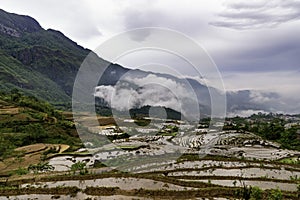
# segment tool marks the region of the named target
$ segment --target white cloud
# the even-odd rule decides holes
[[[259,72],[237,73],[234,75],[227,75],[223,76],[226,89],[229,90],[251,90],[249,97],[249,102],[254,103],[263,107],[267,110],[275,112],[296,113],[300,113],[300,94],[299,96],[300,86],[296,83],[300,83],[300,76],[299,71],[276,71],[272,72]]]
[[[118,110],[124,111],[128,110],[132,108],[146,106],[148,105],[153,106],[161,106],[174,109],[175,110],[183,113],[184,116],[189,117],[194,117],[199,115],[199,111],[198,102],[193,90],[187,85],[183,83],[179,83],[173,80],[167,78],[161,77],[151,74],[141,78],[136,77],[134,78],[129,75],[125,77],[114,86],[98,86],[95,90],[95,96],[100,97],[104,99],[114,108]]]
[[[266,114],[269,113],[263,110],[254,110],[250,109],[248,110],[244,110],[233,112],[227,114],[227,117],[234,117],[238,116],[243,117],[248,117],[254,114],[262,113]]]
[[[273,100],[269,95],[263,95],[265,94],[257,91],[251,91],[250,94],[250,99],[251,97],[250,101],[254,103],[259,103],[264,104],[269,102]]]

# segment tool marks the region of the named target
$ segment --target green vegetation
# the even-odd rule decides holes
[[[254,186],[253,188],[252,186],[250,197],[251,200],[261,200],[263,197],[263,190],[256,186]]]
[[[15,156],[14,149],[18,147],[38,143],[67,144],[71,146],[72,148],[76,146],[78,147],[82,144],[79,138],[78,138],[75,126],[72,121],[65,120],[62,112],[55,109],[48,103],[39,100],[32,96],[26,96],[14,89],[11,93],[1,93],[0,96],[0,159],[4,159],[8,157]]]
[[[181,118],[184,118],[181,113],[169,108],[157,106],[144,106],[140,108],[134,108],[129,110],[130,114],[131,117],[135,119],[141,119],[139,118],[149,117],[149,112],[151,107],[151,117],[157,117],[159,118],[164,115],[167,114],[167,119],[181,120]],[[146,125],[148,125],[147,123]]]
[[[29,172],[29,170],[25,168],[21,168],[19,167],[14,173],[21,176],[22,175],[28,174]]]
[[[140,119],[136,119],[134,123],[139,126],[148,126],[151,122],[152,121],[148,119],[144,119],[142,118]]]
[[[13,89],[17,89],[22,91],[28,95],[33,95],[39,98],[52,102],[63,102],[70,101],[70,97],[67,96],[64,91],[61,90],[57,84],[50,80],[39,72],[33,71],[25,67],[19,62],[14,58],[9,56],[0,49],[0,90],[7,92]]]
[[[175,137],[178,133],[179,128],[176,126],[171,125],[167,125],[163,127],[157,135],[167,136],[171,136]]]
[[[28,167],[28,171],[33,171],[35,174],[41,172],[45,172],[54,170],[54,167],[47,162],[41,162],[35,165],[31,165]]]
[[[272,189],[269,196],[269,200],[282,200],[283,199],[283,195],[281,190],[277,189]]]
[[[71,167],[71,171],[73,172],[74,175],[76,171],[79,171],[80,175],[88,174],[86,173],[88,172],[86,167],[86,163],[82,162],[78,162],[74,163]]]
[[[297,157],[293,157],[291,158],[285,158],[281,160],[280,161],[280,162],[288,164],[300,164],[300,159]]]
[[[0,90],[7,92],[15,88],[21,90],[28,95],[32,95],[53,103],[65,104],[70,102],[73,84],[77,71],[85,57],[89,54],[90,51],[79,46],[59,32],[52,30],[45,30],[33,19],[29,17],[13,14],[0,10],[0,24],[4,25],[16,31],[12,34],[4,31],[0,31]]]
[[[273,200],[282,200],[283,198],[283,192],[279,189],[272,189],[268,191],[264,191],[260,188],[256,186],[253,187],[244,185],[242,188],[236,191],[236,196],[242,199],[249,200],[260,200],[264,199]]]
[[[54,195],[54,197],[59,197],[59,195],[68,195],[71,197],[75,197],[76,195],[80,190],[79,188],[75,187],[64,187],[46,188],[37,188],[33,187],[25,188],[20,188],[13,186],[3,186],[5,187],[0,187],[0,195],[3,196],[12,196],[19,195],[38,194],[47,194]]]
[[[126,139],[130,137],[131,136],[127,133],[121,133],[123,134],[115,135],[108,135],[107,138],[111,141],[121,139]]]
[[[242,188],[236,191],[236,196],[242,198],[240,199],[249,200],[251,198],[252,188],[253,187],[249,187],[244,184]]]
[[[258,135],[267,140],[277,142],[281,144],[282,148],[291,149],[300,151],[300,126],[296,125],[289,127],[284,126],[294,121],[287,119],[284,115],[280,114],[265,114],[259,113],[246,118],[238,117],[230,118],[226,119],[227,122],[224,127],[224,130],[235,130],[243,132],[244,131],[252,132]]]

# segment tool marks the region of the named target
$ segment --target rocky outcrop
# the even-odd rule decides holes
[[[32,17],[21,15],[14,14],[6,12],[5,11],[0,9],[0,33],[6,34],[10,36],[16,37],[20,37],[22,35],[26,33],[30,33],[42,30],[42,28],[38,22],[34,19]]]

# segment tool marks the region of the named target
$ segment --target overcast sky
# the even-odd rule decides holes
[[[173,29],[183,33],[190,37],[205,48],[220,70],[227,89],[255,89],[276,91],[296,98],[300,96],[300,0],[254,0],[250,1],[242,0],[212,0],[206,1],[190,0],[77,0],[1,0],[1,8],[9,12],[33,16],[45,29],[51,28],[59,30],[79,44],[93,50],[104,41],[121,32],[135,28],[150,27],[161,27]]]

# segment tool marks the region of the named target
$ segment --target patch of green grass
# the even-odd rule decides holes
[[[177,134],[177,132],[174,132],[170,133],[162,133],[157,135],[166,136],[170,136],[175,137]]]
[[[292,157],[290,158],[285,158],[279,161],[282,163],[289,164],[300,164],[300,161],[298,157]]]

